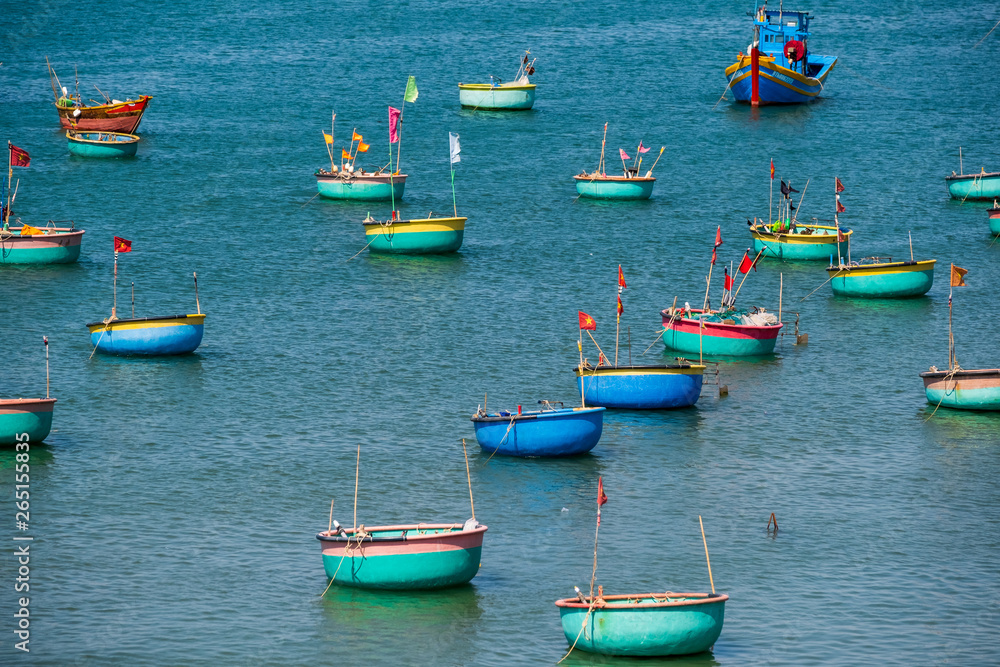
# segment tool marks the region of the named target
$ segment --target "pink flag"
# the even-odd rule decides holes
[[[389,106],[389,125],[390,143],[395,143],[399,141],[398,126],[398,121],[401,114],[400,110],[393,107]]]
[[[624,150],[620,148],[619,151],[620,151],[620,155],[622,160],[627,160],[632,159],[627,155]]]
[[[642,143],[642,141],[641,140],[638,148],[638,152],[641,153],[645,153],[649,151],[651,149],[648,147],[644,147]]]

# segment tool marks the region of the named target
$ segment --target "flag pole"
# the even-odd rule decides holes
[[[949,371],[954,370],[954,342],[952,324],[952,306],[953,286],[950,286],[949,291]],[[954,270],[954,266],[952,263],[952,273]]]
[[[911,262],[915,261],[914,260],[912,246],[912,232],[908,231],[909,242],[909,246],[911,258]]]
[[[331,162],[331,173],[333,172],[334,166],[334,162],[333,149],[335,138],[335,120],[336,114],[335,110],[332,111],[331,130],[331,141],[328,147],[328,151],[330,156]]]
[[[131,315],[133,319],[135,318],[134,307],[134,281],[132,281],[131,284],[131,311],[132,315]]]
[[[772,222],[773,202],[773,174],[771,174],[769,180],[770,184],[769,189],[769,226]],[[773,159],[771,163],[773,165]]]
[[[710,264],[710,271],[707,278],[706,292],[704,301],[703,310],[708,310],[709,293],[712,274],[714,267],[714,262]]]
[[[712,593],[715,596],[714,582],[711,571],[710,561],[708,549],[704,531],[702,519],[699,514],[699,522],[703,539],[704,546],[706,555],[706,560],[708,568]]]
[[[455,192],[454,180],[455,176],[454,163],[451,163],[451,182],[453,194],[453,203],[454,217],[458,218],[457,213],[457,202]]]
[[[391,219],[395,218],[394,186],[393,175],[394,177],[392,166],[392,129],[391,106],[389,112],[389,168],[390,172],[389,176],[390,184],[390,189],[392,212]]]
[[[579,334],[578,347],[580,363],[579,364],[580,387],[581,395],[581,408],[585,407],[585,399],[584,384],[583,367],[582,344],[582,329],[579,329]]]
[[[195,288],[196,302],[197,314],[201,315],[200,306],[200,302],[198,293],[197,274],[196,272],[193,272],[194,284]]]
[[[43,340],[45,348],[46,362],[46,398],[50,398],[50,385],[49,362],[49,354],[48,341],[47,336],[43,336]]]
[[[604,123],[604,132],[602,140],[601,156],[599,162],[598,169],[598,173],[604,175],[604,159],[605,153],[606,135],[608,122]]]
[[[593,561],[592,579],[590,585],[590,603],[592,606],[594,601],[593,596],[594,584],[596,577],[598,540],[600,523],[601,511],[600,494],[599,492],[598,499],[597,519],[595,533],[595,541]],[[600,478],[599,479],[599,488],[603,493],[603,490]]]
[[[116,313],[117,295],[117,270],[118,250],[116,249],[114,253],[114,289],[113,304],[112,315],[111,319],[117,319]]]
[[[655,168],[657,164],[665,149],[664,145],[660,150],[659,154],[654,162],[654,164],[648,171],[646,175],[647,178],[652,176],[652,172]]]
[[[356,519],[357,509],[357,501],[358,483],[360,460],[360,443],[357,449],[356,475],[355,486],[354,501],[353,528],[355,532],[355,537],[357,534],[357,523]]]
[[[8,168],[7,191],[7,209],[5,212],[4,224],[9,223],[11,201],[12,179],[12,145],[10,141],[8,141]]]
[[[467,471],[467,477],[469,489],[470,497],[470,503],[472,515],[471,519],[475,519],[475,515],[473,495],[471,483],[471,478],[468,459],[465,438],[463,438],[462,441],[463,447],[463,451],[465,458],[466,467]]]

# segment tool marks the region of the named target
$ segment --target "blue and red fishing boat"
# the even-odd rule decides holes
[[[810,23],[813,17],[807,12],[767,9],[766,3],[748,15],[753,17],[753,37],[746,54],[740,52],[736,61],[724,71],[736,101],[754,106],[781,104],[800,104],[817,99],[823,89],[826,78],[837,62],[837,57],[819,55],[809,51]]]
[[[501,410],[492,414],[481,409],[470,419],[474,424],[477,441],[483,451],[509,456],[530,457],[560,457],[581,455],[591,451],[601,438],[605,407],[580,408],[565,408],[561,402],[539,401],[544,407],[540,410],[522,412],[519,405],[516,412]]]
[[[134,296],[132,304],[132,317],[124,319],[117,317],[117,265],[119,252],[131,252],[131,241],[115,236],[114,279],[114,304],[109,318],[87,324],[92,344],[96,351],[108,354],[128,356],[159,356],[185,354],[195,351],[203,340],[205,315],[200,312],[200,301],[197,295],[197,274],[194,274],[197,313],[154,317],[135,317]]]

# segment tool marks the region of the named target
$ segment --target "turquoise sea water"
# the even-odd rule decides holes
[[[598,579],[608,593],[709,589],[697,516],[704,518],[716,589],[732,596],[716,651],[669,664],[987,664],[997,660],[1000,416],[940,411],[930,420],[918,372],[947,364],[948,262],[969,268],[968,287],[956,290],[954,319],[959,361],[968,368],[997,366],[996,301],[1000,244],[991,245],[984,205],[949,201],[943,177],[957,168],[960,144],[967,171],[1000,169],[996,91],[1000,34],[971,49],[999,17],[995,3],[813,3],[813,51],[841,55],[823,100],[807,107],[750,109],[716,102],[726,84],[721,72],[750,41],[746,3],[502,4],[444,2],[178,2],[6,3],[0,62],[0,136],[31,152],[32,167],[21,170],[16,212],[29,224],[69,219],[88,230],[78,265],[0,270],[0,331],[5,341],[0,396],[35,396],[44,391],[43,334],[50,337],[55,432],[31,457],[31,654],[13,650],[13,452],[0,453],[4,539],[0,591],[0,664],[554,664],[567,649],[554,601],[589,583],[597,476],[606,481]],[[700,304],[716,225],[722,227],[721,261],[736,261],[751,244],[744,218],[767,215],[768,159],[805,194],[801,217],[832,218],[834,176],[845,182],[843,224],[856,229],[852,252],[908,257],[908,230],[917,258],[938,258],[937,282],[926,298],[897,303],[835,299],[827,286],[799,301],[827,278],[821,266],[764,261],[742,289],[740,302],[777,310],[780,273],[786,321],[798,313],[808,347],[784,338],[774,359],[721,364],[726,399],[708,387],[695,409],[661,413],[609,412],[601,442],[590,456],[557,462],[482,456],[468,420],[488,391],[490,408],[575,400],[576,310],[594,315],[602,348],[613,349],[616,265],[627,278],[621,354],[649,363],[667,358],[660,343],[641,358],[670,302]],[[362,444],[358,522],[462,521],[469,516],[461,438],[468,438],[477,517],[488,526],[480,574],[465,588],[410,596],[332,589],[328,594],[315,532],[325,529],[331,497],[340,523],[351,524],[356,446]],[[463,150],[455,184],[459,213],[469,217],[464,247],[455,257],[360,257],[365,214],[386,218],[389,207],[309,200],[326,153],[320,133],[336,108],[338,147],[354,126],[371,144],[371,164],[386,162],[386,105],[398,106],[409,74],[416,75],[421,96],[403,117],[404,217],[451,212],[447,132],[460,133]],[[197,271],[207,334],[197,354],[171,360],[92,358],[85,324],[110,314],[113,234],[133,240],[133,253],[120,256],[119,306],[125,312],[134,280],[138,316],[194,312],[192,271]],[[102,162],[70,158],[51,103],[45,55],[67,83],[78,64],[83,96],[153,94],[135,160]],[[611,167],[615,149],[665,145],[652,200],[626,205],[576,200],[571,175],[596,166],[605,121]],[[538,57],[538,102],[529,114],[460,111],[456,82],[511,77],[525,47]],[[564,664],[632,664],[575,652]],[[771,511],[781,523],[776,539],[764,532]]]

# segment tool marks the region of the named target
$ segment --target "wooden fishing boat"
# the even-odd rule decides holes
[[[868,257],[860,261],[828,266],[827,270],[834,295],[865,298],[905,298],[925,295],[933,284],[935,260],[891,262],[891,257]]]
[[[754,106],[777,104],[800,104],[817,99],[823,89],[826,78],[837,62],[837,57],[819,55],[808,51],[809,25],[812,18],[809,13],[783,10],[771,10],[764,7],[753,13],[753,38],[747,54],[740,52],[735,63],[726,68],[725,76],[736,101]]]
[[[763,223],[751,225],[750,232],[754,242],[754,251],[763,251],[763,256],[788,260],[827,260],[831,257],[847,253],[848,239],[852,234],[852,229],[840,228],[841,239],[838,244],[838,231],[837,227],[818,225],[789,225],[787,221],[779,221],[770,226]]]
[[[529,59],[530,52],[526,51],[513,81],[504,83],[498,77],[490,76],[490,83],[458,83],[461,107],[477,110],[510,111],[531,109],[535,101],[536,85],[529,82],[529,76],[535,73],[534,63],[538,59]]]
[[[136,155],[138,144],[140,137],[133,134],[110,132],[89,132],[68,130],[66,134],[69,152],[75,156],[90,158],[108,158],[131,157]]]
[[[203,339],[205,314],[184,314],[171,316],[119,319],[110,319],[87,324],[92,344],[98,351],[108,354],[121,355],[157,356],[185,354],[197,349]]]
[[[783,323],[773,314],[759,308],[749,310],[735,310],[669,309],[660,311],[664,329],[663,340],[667,348],[691,354],[703,354],[710,357],[723,356],[759,356],[772,354]]]
[[[464,524],[416,524],[368,527],[362,526],[346,530],[321,532],[316,536],[322,546],[322,558],[327,577],[335,584],[363,588],[399,590],[443,588],[468,583],[479,571],[484,534],[488,528],[472,519]]]
[[[725,607],[728,595],[722,594],[666,592],[662,594],[612,595],[604,596],[560,599],[555,604],[559,607],[563,630],[568,643],[576,642],[576,648],[599,654],[622,656],[659,656],[695,654],[710,650],[718,639],[723,628]]]
[[[605,407],[581,408],[555,408],[547,402],[543,402],[544,408],[536,411],[514,412],[500,411],[493,414],[480,410],[470,419],[474,423],[477,441],[484,451],[510,456],[531,457],[559,457],[580,455],[588,452],[594,448],[601,437]]]
[[[990,411],[1000,410],[1000,369],[982,369],[968,370],[962,369],[940,370],[933,367],[928,371],[919,374],[923,380],[928,403],[954,409]]]
[[[466,217],[442,217],[421,219],[378,221],[368,218],[363,223],[370,252],[384,254],[436,254],[456,252],[463,244]]]
[[[997,203],[996,199],[992,208],[988,210],[988,215],[991,234],[1000,235],[1000,204]]]
[[[62,86],[54,70],[46,59],[50,80],[61,127],[74,130],[131,133],[136,131],[153,96],[144,95],[124,100],[111,99],[98,90],[105,99],[103,104],[90,99],[93,104],[85,105],[77,84],[75,92],[71,94],[66,87]],[[56,91],[61,89],[61,95]]]
[[[945,178],[952,199],[967,200],[982,200],[986,201],[1000,197],[1000,172],[986,173],[984,170],[977,174],[958,174],[954,172]]]
[[[46,264],[69,263],[77,261],[80,254],[82,239],[85,230],[76,230],[72,221],[65,221],[70,223],[70,227],[56,227],[54,221],[49,221],[49,226],[38,228],[27,225],[0,229],[0,264]]]
[[[362,201],[400,201],[404,192],[407,175],[382,171],[370,173],[363,170],[353,171],[338,170],[334,173],[320,168],[315,173],[319,195],[328,199]]]
[[[587,363],[574,369],[586,405],[625,409],[663,409],[687,407],[695,404],[699,398],[703,382],[704,365],[682,362],[677,364],[657,365],[623,365],[593,366]]]
[[[14,399],[0,399],[0,445],[12,445],[18,442],[41,442],[48,436],[51,430],[53,409],[56,398],[18,398]]]

